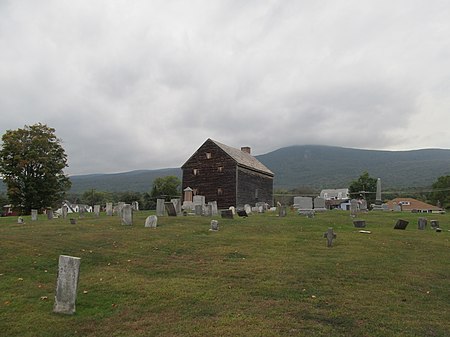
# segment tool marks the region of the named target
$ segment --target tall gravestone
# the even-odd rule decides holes
[[[62,218],[65,219],[67,218],[68,211],[68,207],[67,205],[63,205],[61,210],[62,212]]]
[[[279,206],[278,209],[278,213],[279,217],[286,217],[287,213],[287,209],[286,206]]]
[[[177,214],[181,214],[182,208],[181,199],[177,198],[173,199],[171,199],[172,204],[173,203],[175,210]]]
[[[356,215],[359,210],[359,205],[358,200],[354,199],[351,199],[350,202],[350,210],[351,216],[356,216]]]
[[[132,204],[131,204],[134,211],[139,211],[139,202],[137,201],[133,201]]]
[[[374,211],[382,211],[384,210],[382,201],[381,192],[381,179],[379,178],[377,179],[376,190],[376,198],[375,203],[372,209]]]
[[[212,215],[212,205],[208,204],[204,206],[204,213],[203,215],[207,217],[211,217]]]
[[[53,210],[50,208],[49,207],[46,211],[47,213],[47,217],[49,220],[53,219]]]
[[[201,216],[203,213],[203,206],[201,205],[195,205],[195,215]]]
[[[207,205],[211,205],[211,215],[213,216],[217,216],[219,214],[218,210],[217,201],[212,201],[207,203],[209,204]]]
[[[53,309],[54,313],[70,314],[74,314],[76,310],[76,304],[77,290],[79,277],[79,273],[81,258],[63,255],[60,255],[59,260],[57,282],[56,288],[55,301]]]
[[[80,205],[79,208],[79,216],[80,218],[84,218],[86,210],[86,209],[84,205]]]
[[[38,211],[36,209],[32,209],[31,212],[31,220],[33,221],[37,221],[38,219]]]
[[[125,202],[118,202],[117,207],[117,212],[119,217],[122,217],[122,212],[125,205]]]
[[[165,214],[165,204],[164,206],[165,200],[163,199],[157,199],[156,211],[156,215],[159,216],[164,216]]]
[[[427,223],[427,219],[425,218],[419,218],[418,221],[418,229],[421,230],[425,230]]]
[[[99,217],[100,213],[100,205],[94,205],[94,212],[95,216]]]
[[[131,205],[129,204],[124,204],[121,210],[122,225],[132,225],[133,223],[133,210]]]
[[[112,203],[106,203],[106,215],[108,216],[112,216],[113,214],[113,208]]]

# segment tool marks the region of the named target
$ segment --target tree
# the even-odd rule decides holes
[[[59,139],[55,135],[55,129],[51,128],[44,124],[39,123],[31,126],[26,126],[22,129],[8,130],[2,137],[2,148],[0,152],[0,172],[7,187],[7,194],[10,201],[15,207],[20,208],[25,214],[29,214],[32,209],[39,209],[56,206],[57,202],[62,200],[66,191],[70,188],[71,183],[68,177],[64,175],[63,169],[67,166],[67,157]]]
[[[357,180],[352,181],[349,187],[349,192],[352,196],[354,198],[362,196],[366,199],[368,205],[375,203],[376,194],[376,190],[377,180],[378,179],[370,177],[368,172],[365,170]]]
[[[430,197],[431,201],[436,204],[439,202],[441,205],[441,207],[445,208],[450,206],[450,175],[448,175],[444,176],[438,177],[437,181],[432,184],[432,188],[433,190]]]
[[[164,197],[165,198],[170,199],[170,197],[180,196],[180,188],[181,182],[179,178],[175,176],[167,176],[165,177],[159,177],[154,180],[152,189],[150,194],[152,198]]]

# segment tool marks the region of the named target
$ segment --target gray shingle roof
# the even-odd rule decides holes
[[[262,172],[273,176],[274,173],[254,157],[251,155],[239,149],[234,148],[221,143],[211,139],[210,140],[218,146],[231,157],[236,161],[238,165]]]

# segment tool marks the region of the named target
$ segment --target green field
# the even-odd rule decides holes
[[[133,226],[122,226],[118,217],[87,216],[71,226],[68,219],[45,220],[43,214],[34,223],[26,216],[24,225],[17,224],[17,217],[0,218],[0,336],[9,336],[314,336],[450,336],[450,215],[427,215],[428,220],[439,219],[443,231],[439,234],[428,227],[424,232],[417,229],[419,214],[378,212],[361,215],[372,234],[362,234],[354,227],[347,211],[328,211],[310,219],[291,212],[284,218],[277,217],[275,213],[255,214],[247,218],[219,219],[220,232],[209,232],[211,218],[193,216],[181,217],[159,217],[157,229],[144,228],[143,223],[150,212],[135,212]],[[62,254],[81,257],[81,265],[76,314],[70,316],[53,313],[58,257]],[[332,226],[338,235],[332,247],[327,247],[322,233]],[[393,226],[399,217],[411,222],[406,230],[394,230]]]

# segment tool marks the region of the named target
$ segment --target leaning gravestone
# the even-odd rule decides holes
[[[418,229],[421,230],[425,230],[427,223],[427,219],[425,218],[419,218],[418,221]]]
[[[158,219],[156,215],[151,215],[147,217],[145,221],[145,227],[154,228],[158,227],[157,226],[157,221]]]
[[[217,220],[211,220],[211,226],[210,231],[218,231],[219,229],[219,224]]]
[[[38,211],[36,209],[32,209],[31,212],[31,220],[33,221],[37,221],[38,219]]]
[[[177,214],[181,214],[182,210],[182,206],[181,199],[177,198],[175,199],[171,199],[171,202],[174,204],[175,210]]]
[[[327,232],[324,233],[323,237],[327,239],[327,247],[331,247],[332,245],[333,240],[336,238],[336,234],[334,233],[333,228],[328,228]]]
[[[165,200],[163,199],[157,199],[156,211],[156,215],[159,216],[164,216],[165,214],[165,205],[164,207]]]
[[[407,226],[409,223],[409,222],[405,220],[399,219],[396,223],[394,227],[394,229],[396,229],[405,230]]]
[[[177,212],[176,212],[174,204],[171,202],[166,202],[164,203],[168,216],[177,216]]]
[[[76,304],[77,290],[79,277],[79,273],[81,258],[63,255],[60,255],[59,258],[58,272],[56,290],[55,301],[53,309],[54,313],[74,314],[76,310],[75,302]]]
[[[113,208],[112,203],[106,203],[106,215],[108,216],[112,216],[113,214]]]
[[[133,210],[130,204],[124,204],[121,210],[122,225],[132,225],[133,223]]]

